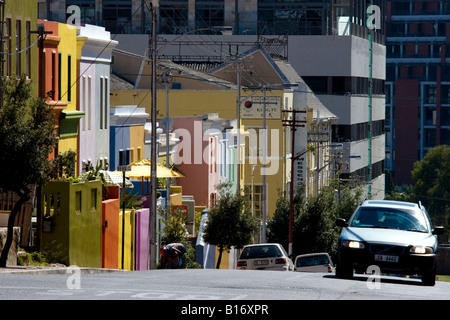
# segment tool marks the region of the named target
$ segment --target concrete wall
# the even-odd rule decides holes
[[[102,268],[118,269],[118,260],[119,220],[119,199],[117,198],[115,199],[109,199],[102,201]]]
[[[60,182],[51,182],[44,187],[43,194],[43,207],[44,219],[41,243],[41,250],[46,253],[50,254],[60,262],[69,265],[76,265],[80,267],[101,267],[101,234],[102,226],[101,201],[102,197],[100,180],[82,183]]]
[[[135,243],[136,245],[135,236],[135,209],[126,209],[124,215],[122,210],[120,210],[119,215],[119,230],[118,237],[119,241],[118,248],[118,264],[119,268],[131,271],[135,270]]]
[[[136,218],[136,259],[135,270],[148,270],[149,248],[149,219],[150,217],[148,208],[144,208],[142,209],[136,210],[135,214]]]
[[[19,249],[20,233],[20,228],[18,227],[14,227],[13,230],[13,241],[10,248],[7,259],[6,264],[8,266],[12,266],[17,265],[17,254]],[[0,227],[0,255],[2,251],[7,237],[7,227]]]

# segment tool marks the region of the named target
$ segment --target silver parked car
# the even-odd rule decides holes
[[[443,227],[432,227],[427,211],[421,204],[397,201],[377,200],[370,200],[362,203],[355,211],[348,222],[343,219],[336,219],[337,226],[342,227],[341,235],[338,240],[338,259],[336,265],[336,276],[342,278],[352,278],[354,269],[358,273],[364,273],[370,265],[379,267],[381,273],[421,275],[423,285],[435,285],[436,267],[436,255],[438,247],[437,236],[443,233]]]
[[[240,256],[237,262],[237,268],[245,270],[270,270],[289,271],[293,271],[294,267],[292,260],[289,257],[282,245],[275,243],[268,243],[264,244],[258,244],[248,245],[244,247]]]
[[[294,263],[294,271],[301,272],[309,272],[330,273],[334,273],[335,269],[332,261],[328,253],[324,252],[322,253],[313,253],[300,255],[296,256]]]

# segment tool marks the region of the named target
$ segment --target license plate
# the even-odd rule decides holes
[[[255,260],[254,263],[254,265],[259,265],[257,266],[264,265],[268,265],[269,263],[269,261],[267,260]]]
[[[399,261],[399,257],[397,256],[389,255],[385,255],[375,254],[375,261],[386,262],[393,262],[395,263]]]

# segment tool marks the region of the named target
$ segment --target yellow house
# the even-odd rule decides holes
[[[60,125],[60,137],[58,147],[58,152],[63,153],[71,150],[77,153],[78,135],[78,128],[79,120],[83,117],[85,113],[78,110],[77,91],[79,74],[79,62],[81,55],[81,49],[84,43],[85,38],[77,38],[77,32],[76,27],[58,22],[58,35],[60,39],[58,47],[58,96],[56,100],[67,103],[67,107],[61,112]]]
[[[37,37],[36,33],[37,13],[36,0],[23,0],[21,1],[8,1],[4,8],[4,35],[3,39],[4,43],[3,48],[5,55],[1,58],[4,60],[3,67],[3,75],[8,77],[25,74],[27,79],[31,80],[32,89],[37,95],[37,81],[38,77],[37,58]]]

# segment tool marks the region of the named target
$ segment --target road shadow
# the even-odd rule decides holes
[[[409,278],[398,276],[393,276],[381,275],[379,279],[381,283],[387,283],[407,285],[416,286],[423,286],[423,285],[420,278],[412,277],[414,278]],[[367,282],[370,277],[372,280],[371,275],[363,274],[356,274],[350,279],[343,279],[337,278],[335,274],[331,275],[327,274],[322,277],[325,278],[344,280],[355,281]]]

